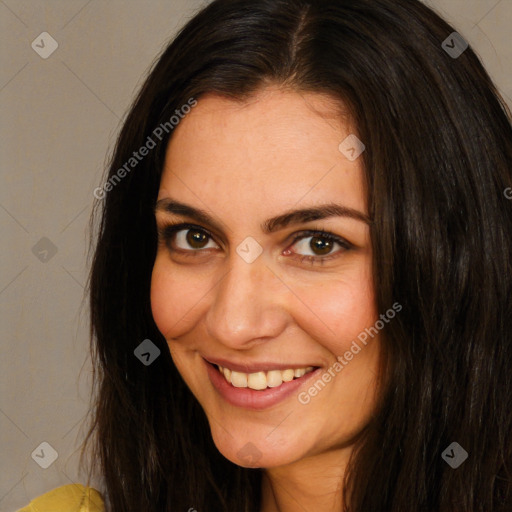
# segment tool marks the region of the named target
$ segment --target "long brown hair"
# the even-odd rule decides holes
[[[100,219],[90,280],[91,338],[95,385],[90,429],[84,447],[92,442],[92,457],[102,478],[108,512],[155,511],[242,512],[259,511],[262,470],[240,468],[224,458],[213,444],[205,414],[174,367],[166,342],[153,321],[150,305],[150,279],[156,252],[155,204],[167,145],[172,134],[169,118],[192,98],[200,102],[202,94],[214,92],[241,102],[269,82],[300,91],[327,93],[348,105],[366,150],[363,154],[374,255],[374,282],[379,312],[398,301],[404,309],[386,328],[387,385],[382,403],[355,449],[345,481],[346,509],[352,512],[503,512],[512,510],[512,379],[510,369],[512,357],[512,204],[503,193],[512,183],[512,132],[509,112],[471,47],[455,58],[441,45],[455,30],[422,3],[414,0],[214,0],[189,21],[156,62],[128,114],[111,159],[108,177],[111,184],[99,205]],[[149,367],[134,357],[134,348],[149,338],[162,353]],[[466,450],[469,458],[455,470],[440,455],[454,441]],[[134,152],[147,143],[151,136],[156,146],[132,168],[126,166]],[[165,122],[168,129],[156,138],[154,130]]]

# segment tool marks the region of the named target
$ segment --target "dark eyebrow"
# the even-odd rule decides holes
[[[265,234],[269,234],[284,228],[288,226],[336,216],[346,217],[361,221],[367,224],[372,224],[371,219],[365,214],[355,209],[333,203],[330,203],[303,209],[294,209],[267,220],[261,225],[261,229]],[[213,227],[218,231],[222,231],[220,226],[205,210],[199,209],[169,198],[164,198],[157,201],[155,211],[162,211],[168,213],[190,217],[203,224],[208,224]]]

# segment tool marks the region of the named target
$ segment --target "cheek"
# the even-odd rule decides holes
[[[338,354],[342,353],[351,342],[366,328],[374,324],[377,317],[371,271],[365,266],[359,266],[350,271],[326,280],[320,285],[316,286],[302,287],[298,293],[308,313],[293,315],[299,325],[314,338],[327,345],[331,352]]]
[[[179,271],[171,272],[163,258],[157,256],[152,274],[150,296],[152,313],[155,322],[162,335],[168,340],[181,335],[192,329],[197,320],[200,301],[206,295],[208,288],[207,282],[203,278]]]

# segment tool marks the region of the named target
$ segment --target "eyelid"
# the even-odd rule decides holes
[[[313,265],[322,265],[331,260],[337,258],[347,251],[354,249],[355,246],[342,237],[330,232],[319,229],[305,230],[295,233],[292,243],[284,251],[293,253],[289,256],[285,256],[293,260],[300,260],[300,264],[306,261]],[[316,237],[322,238],[338,244],[340,248],[338,250],[334,250],[325,255],[303,254],[290,251],[290,248],[303,240]]]
[[[183,230],[197,230],[203,232],[216,244],[220,246],[216,239],[216,236],[212,234],[209,230],[203,227],[196,224],[184,222],[178,222],[166,221],[163,225],[157,224],[157,228],[158,240],[162,242],[166,242],[176,235],[176,233]],[[199,249],[195,251],[191,250],[193,252],[197,252],[201,250]]]
[[[158,236],[164,238],[169,235],[173,235],[174,233],[183,229],[196,229],[205,233],[215,241],[216,237],[211,231],[204,227],[196,224],[184,222],[175,222],[166,221],[163,225],[157,224],[157,230]],[[293,233],[288,237],[294,243],[298,240],[310,236],[322,236],[326,238],[329,238],[343,245],[354,247],[354,245],[344,238],[324,229],[312,227],[314,228],[304,229]]]
[[[356,246],[350,242],[343,237],[342,237],[324,229],[316,228],[310,228],[312,229],[307,229],[296,232],[291,236],[293,236],[292,243],[293,244],[299,240],[310,237],[314,237],[316,236],[334,241],[344,247],[349,248],[353,248]]]
[[[288,239],[291,238],[291,242],[286,242],[287,246],[285,251],[289,251],[289,249],[298,242],[306,238],[317,236],[337,243],[342,249],[325,255],[304,255],[299,253],[295,253],[291,256],[286,256],[292,259],[308,260],[312,264],[322,264],[327,260],[335,258],[345,251],[356,248],[356,246],[344,238],[329,231],[316,227],[317,228],[304,229],[293,233]],[[208,229],[196,224],[184,222],[178,222],[166,221],[164,225],[157,224],[158,239],[159,243],[164,243],[168,244],[169,240],[175,236],[177,232],[184,230],[197,230],[206,234],[210,240],[220,247],[215,237]],[[193,256],[212,248],[198,249],[190,249],[172,248],[172,251],[186,253]]]

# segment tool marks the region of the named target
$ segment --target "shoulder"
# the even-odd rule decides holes
[[[80,484],[69,484],[54,489],[32,500],[28,505],[17,512],[104,512],[104,504],[99,492],[90,487],[85,487]]]

